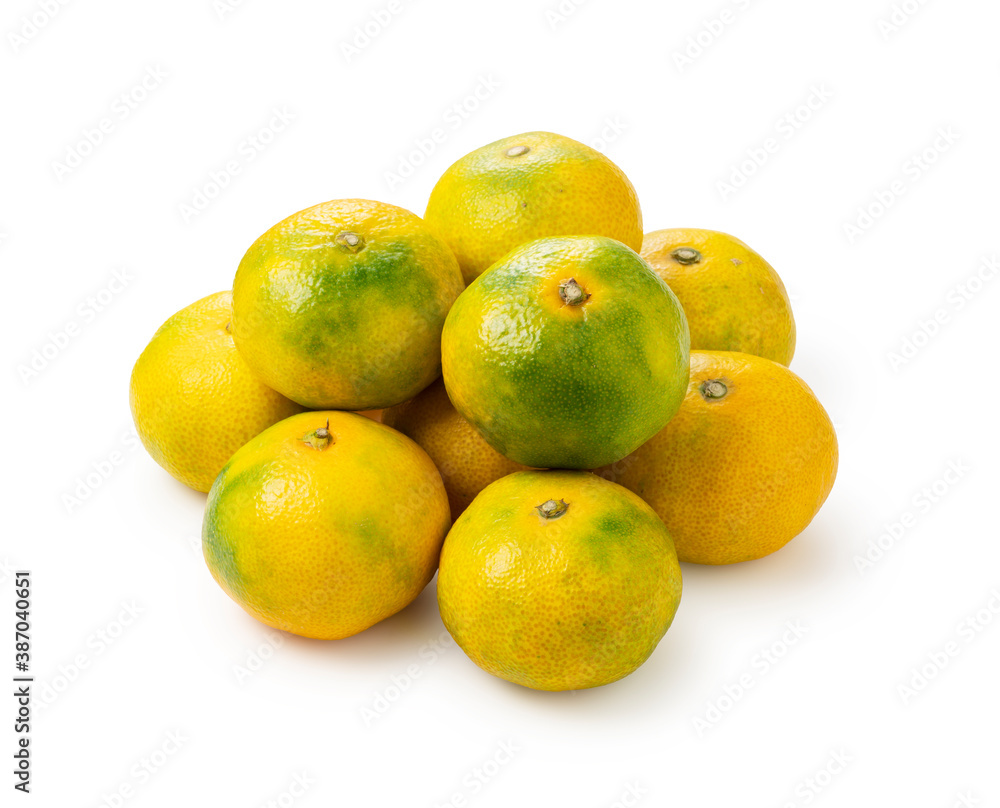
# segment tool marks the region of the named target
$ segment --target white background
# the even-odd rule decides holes
[[[41,1],[9,0],[0,15],[3,111],[0,214],[6,410],[0,630],[4,676],[13,675],[13,568],[33,570],[34,793],[17,801],[44,806],[288,805],[295,775],[309,783],[296,806],[435,806],[460,793],[470,806],[666,806],[900,805],[945,808],[962,800],[1000,806],[997,766],[1000,559],[995,516],[997,280],[979,271],[999,249],[997,5],[987,0],[912,1],[898,31],[879,26],[893,13],[889,0],[645,3],[607,0],[558,4],[401,0],[384,29],[354,54],[343,48],[381,3],[267,2],[67,2],[48,16]],[[481,672],[454,646],[432,650],[442,630],[431,585],[411,608],[353,639],[324,643],[275,634],[246,616],[211,580],[197,546],[204,498],[175,482],[146,456],[132,435],[126,388],[132,363],[161,321],[197,298],[228,287],[243,251],[265,228],[296,210],[332,198],[366,196],[421,212],[437,176],[460,155],[501,137],[537,128],[597,144],[631,176],[642,202],[647,230],[688,225],[729,231],[760,251],[782,275],[792,296],[800,338],[792,368],[812,386],[837,424],[841,445],[840,477],[825,508],[805,533],[772,558],[722,569],[684,566],[685,593],[674,625],[644,668],[618,684],[582,693],[546,694],[518,688]],[[734,194],[719,188],[770,137],[773,151]],[[896,183],[896,201],[852,236],[844,228]],[[688,64],[675,58],[725,10],[727,23]],[[778,122],[809,99],[814,86],[831,96],[793,127]],[[871,543],[901,519],[908,523],[871,564],[858,569]],[[11,765],[13,699],[3,707],[5,773]],[[899,690],[925,662],[934,678],[908,697]],[[437,127],[444,131],[427,158],[407,156]],[[232,160],[238,170],[218,194],[210,178]],[[85,131],[111,121],[98,146],[87,149]],[[940,671],[929,660],[950,642],[957,651]],[[188,216],[200,190],[214,197]],[[22,14],[44,23],[31,37]]]

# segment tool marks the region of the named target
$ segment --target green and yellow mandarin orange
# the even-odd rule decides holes
[[[524,243],[539,238],[568,235],[601,235],[613,238],[638,251],[642,243],[642,216],[635,189],[620,168],[595,149],[563,136],[545,132],[531,132],[496,141],[461,158],[445,172],[432,191],[425,214],[426,222],[440,234],[456,254],[467,284],[508,252]]]
[[[479,433],[454,407],[449,399],[442,380],[438,380],[410,401],[384,411],[383,422],[411,438],[427,452],[441,473],[448,495],[453,520],[457,518],[473,500],[487,485],[508,474],[527,469],[524,465],[511,461],[492,448]]]
[[[787,366],[794,355],[796,332],[790,302],[782,281],[770,264],[740,240],[721,232],[698,229],[667,229],[645,234],[641,255],[672,289],[682,304],[688,319],[692,350],[719,350],[749,353],[767,358]]]
[[[245,442],[276,422],[303,410],[301,406],[269,388],[257,379],[235,348],[231,332],[231,293],[227,291],[207,296],[173,315],[159,328],[135,364],[130,381],[130,406],[138,435],[152,458],[178,480],[196,490],[207,492],[224,464]]]
[[[512,460],[534,468],[592,468],[621,459],[659,431],[679,407],[688,383],[688,332],[684,313],[670,289],[633,250],[614,240],[597,236],[573,236],[538,240],[518,248],[477,278],[458,299],[446,321],[442,345],[444,380],[451,402],[497,451]]]
[[[409,399],[440,375],[440,335],[445,316],[464,285],[455,257],[416,215],[392,205],[356,199],[327,202],[302,211],[278,223],[254,242],[240,263],[233,287],[234,337],[241,354],[265,383],[306,407],[351,410],[380,409]]]
[[[458,644],[478,666],[499,677],[530,688],[554,691],[588,688],[607,684],[630,674],[648,658],[672,622],[681,596],[681,573],[671,538],[654,511],[632,492],[589,473],[577,471],[523,471],[505,477],[488,486],[454,524],[442,551],[438,584],[438,599],[443,622]]]
[[[691,355],[691,381],[680,411],[660,433],[628,457],[599,473],[639,494],[659,514],[674,539],[680,560],[705,564],[726,564],[760,558],[781,548],[806,528],[826,499],[835,481],[838,463],[837,439],[831,420],[809,387],[785,366],[767,359],[743,353],[694,351]]]
[[[400,433],[353,412],[305,412],[278,423],[246,444],[226,465],[209,493],[203,528],[204,555],[212,575],[233,600],[255,618],[272,627],[315,639],[336,639],[351,636],[404,608],[418,595],[435,574],[442,542],[451,522],[447,496],[437,469],[422,448]]]

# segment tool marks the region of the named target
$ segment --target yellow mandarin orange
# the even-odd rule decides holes
[[[453,520],[457,518],[486,486],[503,476],[528,468],[508,459],[491,447],[479,433],[452,405],[442,381],[438,380],[409,402],[385,410],[383,422],[411,438],[428,453],[441,473],[448,494]]]
[[[134,365],[130,383],[130,404],[138,435],[152,458],[178,480],[196,490],[207,492],[224,464],[244,443],[279,420],[302,411],[303,407],[267,387],[255,376],[235,348],[231,332],[231,293],[227,291],[207,296],[170,317],[155,334]]]
[[[782,547],[806,528],[827,498],[835,480],[838,463],[837,439],[830,418],[809,387],[786,367],[767,359],[743,353],[694,351],[691,355],[691,375],[687,394],[677,414],[655,437],[624,459],[598,472],[630,489],[647,501],[663,520],[675,543],[680,560],[705,564],[726,564],[764,557]]]
[[[512,251],[466,288],[449,313],[442,336],[442,368],[448,395],[458,411],[505,457],[533,468],[594,468],[620,459],[657,433],[679,407],[687,387],[689,340],[686,318],[675,295],[635,252],[616,240],[598,236],[570,236],[535,240]]]
[[[209,493],[203,528],[203,550],[210,572],[231,598],[257,619],[269,626],[311,638],[336,639],[354,635],[407,606],[432,578],[437,567],[441,545],[451,521],[446,492],[433,462],[421,448],[403,434],[352,412],[306,412],[280,422],[251,440],[230,459]]]
[[[380,409],[409,399],[440,375],[440,334],[446,314],[464,286],[455,256],[415,215],[394,205],[350,198],[323,203],[297,213],[276,224],[254,242],[241,260],[233,285],[233,324],[236,346],[252,369],[268,385],[309,408],[352,410]]]
[[[589,688],[611,683],[633,672],[648,658],[673,621],[681,596],[681,574],[674,546],[662,522],[647,504],[624,488],[583,471],[523,471],[509,475],[487,486],[455,523],[444,542],[438,581],[438,600],[444,624],[464,652],[481,668],[499,677],[530,688],[553,691]]]
[[[524,243],[538,238],[575,235],[599,235],[618,240],[638,252],[642,243],[642,216],[635,189],[619,167],[597,150],[563,136],[545,132],[531,132],[498,140],[461,158],[444,173],[431,193],[424,219],[448,244],[458,259],[467,284],[508,252]]]
[[[789,299],[782,281],[776,272],[760,255],[736,238],[716,231],[688,228],[661,230],[645,234],[641,254],[678,297],[688,318],[692,350],[720,350],[752,353],[788,366],[794,353],[796,332]]]

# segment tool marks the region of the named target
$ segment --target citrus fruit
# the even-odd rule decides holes
[[[645,234],[641,254],[679,298],[688,319],[692,350],[719,350],[749,353],[788,365],[794,353],[796,334],[790,303],[784,285],[775,270],[757,253],[741,241],[724,233],[699,229],[667,229]]]
[[[258,620],[272,627],[315,639],[337,639],[353,635],[406,607],[434,576],[442,542],[450,524],[447,496],[436,468],[425,452],[404,435],[352,412],[305,412],[278,423],[251,440],[231,458],[210,490],[203,527],[203,551],[211,574],[232,599]]]
[[[358,411],[358,414],[362,415],[376,422],[381,423],[383,419],[384,409],[376,409],[374,410],[368,410]]]
[[[518,463],[537,468],[592,468],[621,459],[659,431],[678,408],[686,390],[688,369],[688,335],[685,315],[672,292],[634,251],[614,240],[598,236],[571,236],[536,240],[513,251],[473,282],[461,295],[447,318],[442,341],[444,379],[451,402],[497,451]]]
[[[681,596],[681,574],[672,541],[659,518],[639,497],[586,471],[527,471],[510,474],[487,487],[453,525],[442,550],[437,597],[445,626],[465,653],[481,668],[508,681],[539,690],[572,690],[604,685],[630,674],[648,658],[672,622]]]
[[[662,518],[675,542],[680,560],[705,564],[727,564],[763,557],[779,549],[805,529],[826,499],[834,483],[838,462],[837,439],[829,416],[808,386],[785,366],[754,355],[731,352],[691,352],[691,381],[682,407],[666,427],[649,442],[602,474],[642,496]]]
[[[412,439],[428,453],[441,473],[448,494],[452,517],[456,519],[472,501],[479,492],[492,482],[515,471],[526,470],[524,466],[508,459],[492,448],[472,425],[459,414],[450,401],[442,381],[438,380],[410,401],[384,411],[383,423],[400,431]]]
[[[336,200],[305,209],[278,223],[255,241],[239,264],[233,287],[234,337],[242,356],[266,384],[309,408],[356,410],[379,409],[411,398],[440,374],[440,333],[447,311],[464,286],[454,255],[414,214],[391,205],[363,200]]]
[[[235,348],[231,334],[231,293],[227,291],[207,296],[173,315],[159,328],[134,365],[130,383],[130,405],[137,433],[151,457],[181,483],[200,491],[207,492],[223,466],[241,445],[277,421],[302,411],[302,407],[262,384],[252,373]]]
[[[496,141],[461,158],[442,175],[431,194],[424,218],[443,237],[457,257],[467,284],[516,246],[538,238],[566,235],[601,235],[616,239],[638,251],[642,243],[642,216],[634,187],[619,167],[597,150],[569,138],[545,132],[531,132]]]

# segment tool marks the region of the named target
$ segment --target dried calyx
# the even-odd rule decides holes
[[[708,401],[716,401],[725,397],[728,393],[728,387],[721,379],[705,380],[700,386],[699,390],[703,398]]]
[[[572,306],[578,306],[585,302],[591,297],[573,277],[562,282],[559,287],[559,293],[562,300],[565,304]]]
[[[357,253],[366,246],[363,237],[354,232],[346,231],[336,235],[335,241],[342,247],[352,253]]]
[[[685,265],[694,264],[700,262],[702,257],[699,251],[690,247],[681,247],[674,250],[670,255],[679,263]]]
[[[546,520],[555,520],[562,516],[567,512],[569,505],[563,500],[551,500],[551,499],[536,507],[539,516]]]
[[[310,432],[304,436],[303,441],[312,448],[321,451],[325,449],[335,441],[329,429],[329,420],[328,418],[325,426]]]

